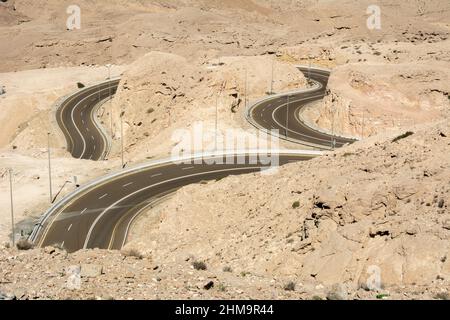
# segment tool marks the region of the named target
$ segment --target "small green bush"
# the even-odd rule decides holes
[[[134,257],[141,260],[142,259],[145,257],[138,250],[134,248],[129,248],[131,249],[126,249],[121,252],[125,257]]]
[[[230,272],[231,273],[232,272],[232,268],[228,266],[226,266],[223,268],[223,272]]]
[[[292,281],[290,281],[284,285],[283,289],[287,291],[295,291],[295,283]]]
[[[441,300],[450,300],[450,297],[448,293],[446,292],[439,292],[441,293],[437,293],[434,297],[434,299]]]
[[[192,263],[192,267],[193,266],[195,270],[207,270],[207,267],[205,263],[201,261],[195,261]]]
[[[29,250],[33,248],[34,247],[33,243],[29,241],[26,239],[21,239],[17,242],[16,246],[18,250]]]

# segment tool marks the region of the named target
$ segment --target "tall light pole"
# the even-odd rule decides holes
[[[120,117],[121,123],[120,121],[121,127],[121,158],[122,170],[124,167],[124,141],[123,124],[123,117],[125,113],[125,111],[122,111],[120,115]]]
[[[112,65],[111,64],[107,64],[106,66],[108,70],[108,95],[110,102],[110,124],[111,134],[112,138],[114,138],[113,129],[113,118],[112,111],[113,113],[112,106],[111,89],[110,83],[109,82],[111,78],[111,69]]]
[[[290,96],[291,95],[287,95],[287,105],[286,120],[286,139],[288,136],[288,128],[289,112]]]
[[[365,115],[364,110],[363,108],[362,117],[362,122],[361,135],[361,139],[364,139],[364,131],[365,119]]]
[[[216,96],[215,116],[215,150],[217,153],[218,137],[218,107],[219,91]]]
[[[334,149],[335,145],[334,127],[335,113],[335,109],[333,109],[332,112],[332,131],[331,144],[331,148]]]
[[[311,71],[311,58],[309,55],[308,59],[309,63],[308,72],[308,86],[310,85]]]
[[[13,191],[12,178],[13,172],[11,167],[8,171],[9,173],[10,192],[10,199],[11,217],[12,236],[12,242],[13,248],[15,245],[15,234],[14,215],[13,196]]]
[[[50,203],[54,202],[53,201],[52,188],[52,183],[51,166],[51,159],[50,142],[50,133],[49,131],[47,135],[48,145],[48,164],[49,182],[49,193]]]
[[[274,78],[274,59],[272,59],[271,70],[271,79],[270,90],[270,94],[273,94],[273,90]]]
[[[245,76],[244,93],[244,97],[245,101],[244,102],[245,108],[247,108],[247,91],[248,89],[247,84],[248,72],[246,67],[245,72]]]

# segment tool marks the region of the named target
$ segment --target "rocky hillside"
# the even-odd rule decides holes
[[[397,299],[448,298],[450,281],[450,186],[450,127],[446,121],[391,135],[378,136],[311,161],[284,166],[273,176],[256,174],[227,178],[220,181],[185,187],[167,202],[141,217],[133,229],[130,242],[123,252],[87,251],[69,254],[56,248],[48,248],[22,252],[5,248],[0,253],[1,289],[5,296],[21,298],[98,298],[109,299],[146,298],[291,298],[369,299],[380,297]],[[379,287],[370,285],[374,270],[379,274]]]
[[[448,34],[448,26],[445,22],[448,16],[449,4],[444,0],[425,1],[421,0],[402,1],[393,4],[391,0],[385,0],[376,2],[383,8],[383,28],[374,33],[366,28],[367,8],[373,1],[338,0],[326,1],[257,0],[235,1],[154,0],[108,1],[108,7],[99,1],[79,0],[77,4],[81,10],[81,30],[67,31],[66,21],[69,16],[65,10],[74,2],[67,0],[9,0],[0,6],[0,57],[3,62],[0,68],[1,72],[29,69],[100,64],[128,64],[152,50],[163,51],[180,55],[191,60],[205,61],[223,55],[258,55],[274,53],[281,47],[298,45],[335,37],[338,41],[364,39],[408,41],[422,42]]]
[[[176,130],[191,130],[195,123],[201,123],[205,131],[204,142],[205,147],[213,142],[215,121],[215,109],[217,105],[219,133],[225,134],[225,130],[230,129],[247,134],[241,129],[245,110],[245,98],[249,102],[264,96],[270,89],[272,65],[276,78],[273,82],[273,90],[280,91],[306,87],[306,80],[303,75],[295,66],[268,56],[228,57],[214,59],[203,65],[190,63],[183,57],[162,52],[150,52],[130,65],[121,80],[117,94],[112,105],[107,104],[99,111],[105,127],[109,129],[110,118],[109,109],[113,109],[113,134],[114,140],[120,139],[120,115],[123,111],[124,121],[124,134],[125,150],[130,160],[141,161],[149,157],[170,155],[171,150],[178,142],[174,136]],[[112,157],[120,151],[118,140],[113,146]]]
[[[434,285],[442,287],[448,286],[450,279],[450,266],[448,262],[450,230],[450,157],[450,123],[446,120],[438,124],[417,128],[410,132],[399,132],[394,135],[379,136],[305,163],[286,165],[274,176],[249,175],[244,177],[231,177],[216,183],[186,187],[167,203],[137,223],[129,247],[141,250],[157,261],[182,261],[191,255],[206,262],[211,268],[219,270],[227,265],[238,272],[247,272],[270,280],[274,278],[317,286],[330,286],[343,283],[349,291],[354,292],[366,285],[371,265],[381,269],[381,282],[384,289],[402,292],[403,288],[425,288]]]

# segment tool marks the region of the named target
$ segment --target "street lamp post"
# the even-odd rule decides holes
[[[247,67],[245,70],[245,76],[244,93],[244,97],[245,101],[244,102],[245,108],[247,108],[247,90],[248,92],[247,81],[248,76]]]
[[[290,95],[287,95],[287,105],[286,120],[286,139],[288,136],[288,129],[289,113],[289,109],[290,99]]]
[[[217,153],[218,141],[218,107],[219,91],[216,96],[215,114],[215,150]]]
[[[48,164],[49,182],[49,193],[50,203],[54,202],[53,201],[52,188],[52,182],[51,165],[51,159],[50,142],[50,133],[49,131],[47,135],[48,145]]]
[[[125,111],[122,111],[120,115],[121,123],[120,121],[121,127],[121,158],[122,170],[124,167],[124,141],[123,124],[123,117],[125,113]]]
[[[334,149],[335,147],[335,138],[334,133],[335,129],[334,129],[335,113],[335,109],[333,109],[332,112],[332,129],[331,144],[331,148]]]
[[[13,196],[13,189],[12,178],[13,172],[11,168],[8,170],[9,174],[10,193],[10,200],[11,218],[12,236],[12,242],[13,248],[15,245],[15,234],[14,215]]]
[[[272,58],[271,73],[271,79],[270,90],[270,94],[273,94],[273,90],[274,78],[274,61]]]
[[[308,61],[309,60],[308,75],[308,86],[310,85],[311,73],[311,58],[309,57]]]
[[[113,113],[112,106],[111,91],[111,87],[109,82],[111,79],[111,69],[112,65],[111,64],[107,64],[106,66],[108,70],[108,96],[110,103],[110,124],[111,134],[112,138],[114,138],[113,129],[113,118],[112,111]]]
[[[365,115],[364,110],[363,108],[362,117],[362,124],[361,135],[361,139],[364,139],[364,131],[365,119]]]

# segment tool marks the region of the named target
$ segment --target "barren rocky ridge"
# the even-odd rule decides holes
[[[142,215],[133,225],[127,247],[121,253],[96,250],[68,254],[58,247],[20,251],[4,246],[0,254],[0,295],[21,299],[76,298],[108,299],[155,298],[311,298],[374,299],[379,296],[395,299],[448,298],[450,287],[449,243],[450,229],[450,109],[449,82],[450,72],[449,5],[447,1],[380,1],[383,29],[372,31],[366,27],[368,1],[260,1],[109,1],[108,7],[98,1],[78,1],[82,11],[82,29],[71,33],[65,27],[67,1],[37,1],[19,0],[0,2],[0,83],[7,93],[0,95],[0,117],[5,123],[0,130],[1,195],[0,238],[6,242],[10,233],[8,167],[14,167],[16,214],[23,230],[48,207],[46,164],[46,132],[50,129],[55,174],[54,182],[62,196],[73,190],[73,175],[81,184],[120,167],[119,113],[125,111],[125,157],[130,166],[150,159],[167,157],[179,141],[171,139],[176,129],[191,129],[197,121],[212,129],[216,103],[219,109],[219,130],[233,129],[240,134],[255,134],[243,118],[245,95],[250,102],[264,96],[270,87],[271,65],[274,69],[274,88],[277,93],[303,87],[307,82],[294,66],[307,63],[332,69],[327,96],[323,101],[310,106],[300,116],[312,126],[338,134],[355,136],[364,140],[308,162],[286,165],[270,176],[253,174],[185,187],[164,202]],[[65,142],[52,122],[52,105],[57,98],[76,90],[76,83],[90,84],[107,79],[106,63],[113,63],[112,76],[122,76],[117,96],[99,110],[99,119],[113,138],[113,148],[108,161],[97,162],[72,160],[65,149]],[[380,270],[382,289],[370,291],[367,285],[373,269]],[[112,133],[109,124],[111,110],[113,117]],[[203,262],[207,270],[195,269]],[[299,148],[283,142],[282,147]]]

